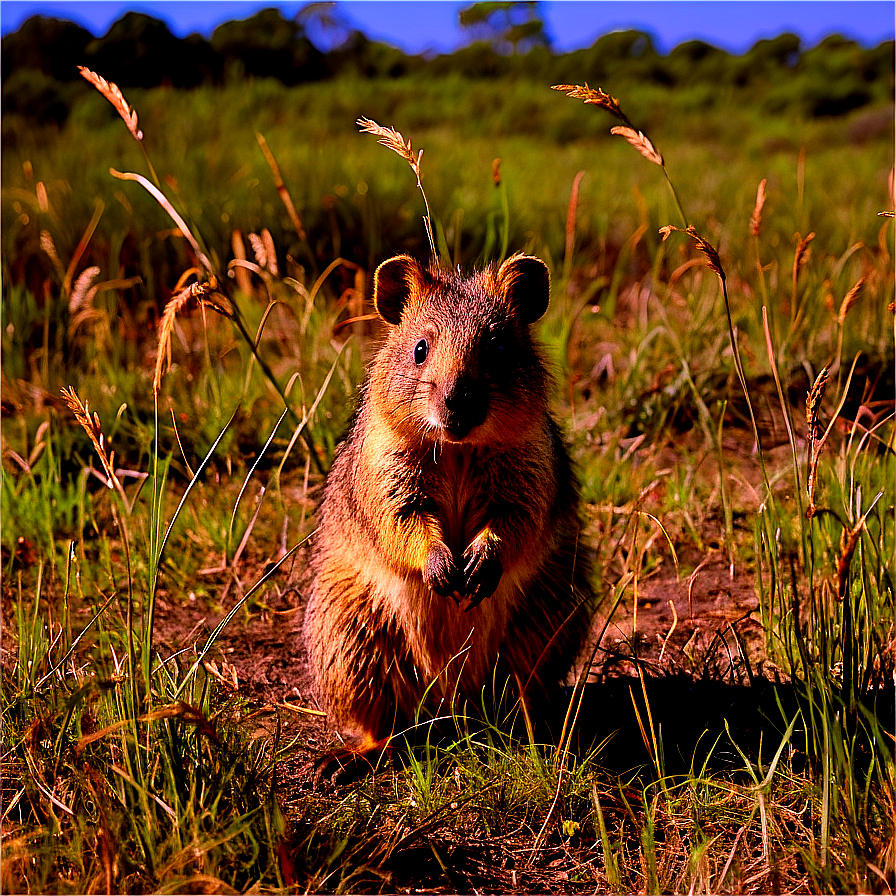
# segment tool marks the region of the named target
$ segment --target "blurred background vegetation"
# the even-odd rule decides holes
[[[64,123],[88,91],[77,77],[76,65],[85,65],[124,88],[197,88],[271,77],[286,86],[354,78],[425,81],[458,75],[471,82],[492,79],[522,80],[534,84],[613,80],[614,88],[629,95],[634,84],[643,90],[691,93],[690,101],[708,109],[745,101],[767,113],[799,118],[838,115],[892,99],[893,41],[868,49],[835,35],[808,49],[796,34],[786,33],[757,43],[744,55],[734,55],[698,39],[680,44],[664,55],[657,51],[650,33],[623,30],[602,36],[591,47],[562,54],[553,54],[535,3],[477,3],[460,13],[460,23],[471,42],[450,55],[430,57],[409,55],[347,26],[330,4],[310,4],[292,18],[285,18],[279,9],[266,9],[247,19],[221,24],[208,39],[196,33],[179,40],[164,22],[138,12],[127,13],[100,38],[71,22],[36,15],[3,39],[2,73],[4,117],[20,115],[32,123]],[[320,51],[308,35],[326,33],[330,51]],[[487,122],[479,123],[485,132],[495,132]]]
[[[275,244],[307,272],[318,273],[340,256],[369,270],[390,253],[426,251],[415,189],[400,166],[356,134],[355,120],[363,115],[397,128],[427,150],[426,189],[458,262],[481,260],[498,208],[491,191],[493,158],[500,156],[510,201],[510,248],[538,250],[559,261],[565,250],[566,203],[577,170],[588,171],[579,194],[578,266],[604,274],[650,208],[650,231],[675,219],[662,185],[609,134],[605,115],[550,93],[551,84],[588,82],[622,98],[629,116],[660,143],[680,191],[690,196],[697,222],[720,221],[753,197],[759,179],[768,176],[770,193],[795,174],[799,151],[808,152],[808,177],[823,169],[825,197],[790,222],[796,230],[813,227],[834,246],[873,234],[837,234],[813,213],[836,223],[840,203],[863,202],[854,185],[887,169],[893,152],[894,41],[869,49],[835,35],[810,48],[792,33],[760,41],[742,56],[693,40],[661,55],[649,34],[636,31],[608,33],[587,49],[553,54],[535,3],[477,3],[460,14],[472,42],[450,55],[414,56],[349,29],[329,4],[310,4],[290,19],[274,8],[218,26],[208,40],[196,33],[180,40],[157,18],[129,12],[99,38],[74,23],[36,15],[2,40],[3,291],[22,286],[42,305],[51,262],[40,246],[41,230],[50,229],[58,256],[68,264],[101,198],[103,208],[80,266],[98,265],[111,280],[142,279],[122,292],[136,332],[150,328],[186,263],[185,245],[170,234],[170,222],[152,198],[110,181],[108,169],[142,165],[142,158],[109,103],[77,74],[81,64],[120,86],[139,115],[146,148],[182,208],[189,208],[210,250],[224,263],[232,254],[232,234],[271,230]],[[295,202],[308,238],[301,241],[277,194],[255,133],[264,134]],[[31,332],[17,332],[18,348],[41,344],[44,324],[35,319]],[[308,36],[327,33],[330,51],[322,52]],[[42,184],[47,208],[37,203],[36,183]]]

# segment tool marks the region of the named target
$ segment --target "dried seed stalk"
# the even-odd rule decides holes
[[[278,270],[276,252],[272,237],[269,230],[264,229],[260,235],[253,233],[248,234],[248,238],[256,258],[257,263],[260,268],[265,269],[273,276],[277,276]]]
[[[609,112],[623,123],[623,127],[613,127],[610,132],[615,135],[623,136],[642,156],[662,169],[665,178],[681,215],[682,223],[688,227],[688,219],[674,186],[665,167],[663,157],[649,138],[634,126],[622,110],[618,100],[599,88],[595,89],[586,83],[582,85],[553,85],[552,89],[562,91],[572,98],[581,99],[587,104],[595,105]]]
[[[817,478],[817,471],[820,454],[826,440],[826,434],[820,437],[821,427],[819,420],[821,403],[824,396],[829,376],[831,364],[827,364],[818,375],[807,396],[806,404],[807,438],[809,449],[807,483],[808,505],[806,513],[807,518],[811,519],[817,510],[814,495]]]
[[[421,148],[415,157],[412,148],[411,139],[405,140],[400,132],[393,128],[384,127],[372,120],[363,116],[355,121],[363,133],[371,133],[378,137],[378,142],[399,155],[407,161],[416,175],[418,188],[422,194],[426,210],[425,225],[433,257],[437,257],[432,228],[430,209],[426,195],[422,185],[422,162],[423,152]]]
[[[113,106],[124,121],[129,131],[138,142],[143,140],[143,133],[137,127],[138,120],[136,111],[128,105],[117,85],[108,81],[84,66],[78,66],[79,73],[100,92]]]
[[[861,296],[865,284],[868,276],[864,273],[846,295],[840,307],[837,317],[837,321],[838,325],[842,326],[850,310],[857,302]]]
[[[800,238],[800,234],[795,234],[799,241],[795,252],[792,273],[792,280],[794,296],[795,297],[797,282],[800,269],[809,261],[809,245],[815,237],[815,233],[812,232],[804,238]]]
[[[127,508],[128,503],[121,483],[114,471],[114,451],[110,451],[102,431],[99,416],[94,412],[91,418],[89,411],[89,402],[82,403],[74,388],[70,386],[61,390],[64,400],[88,435],[98,455],[107,478],[107,487],[116,490]]]
[[[273,175],[275,186],[299,238],[300,242],[307,242],[307,236],[283,179],[278,165],[262,133],[256,133],[257,140]]]
[[[212,277],[206,282],[192,284],[178,292],[170,299],[164,310],[160,327],[160,335],[153,384],[154,393],[158,393],[163,375],[171,366],[171,335],[177,314],[183,310],[189,302],[194,300],[203,306],[207,306],[221,315],[230,319],[234,318],[229,302],[225,296],[219,292],[216,279]]]
[[[719,255],[715,247],[699,234],[697,230],[692,225],[684,229],[668,225],[659,229],[664,241],[674,232],[686,233],[693,239],[698,248],[707,258],[707,265],[713,272],[717,274],[724,284],[726,277]]]
[[[90,266],[84,270],[78,278],[73,288],[71,297],[69,301],[69,313],[72,318],[84,308],[89,307],[97,290],[96,286],[91,290],[91,284],[100,272],[100,266]]]
[[[380,138],[378,142],[404,158],[410,165],[419,179],[421,175],[421,165],[423,152],[422,148],[415,158],[410,140],[405,141],[402,134],[395,129],[381,126],[374,121],[363,116],[355,122],[360,126],[363,133],[370,133]]]
[[[50,259],[60,276],[64,277],[65,274],[63,266],[59,257],[51,234],[46,230],[42,230],[40,234],[40,244],[41,248]]]
[[[849,529],[845,528],[841,531],[840,546],[840,552],[837,565],[838,589],[837,596],[839,601],[843,602],[848,593],[849,571],[852,559],[860,536],[865,527],[866,518],[864,515],[857,523],[855,527]]]
[[[553,85],[551,89],[565,92],[567,96],[576,99],[581,99],[587,104],[596,105],[608,111],[629,127],[632,127],[631,123],[620,107],[619,101],[599,88],[591,88],[587,83],[583,85]]]
[[[829,375],[831,365],[827,363],[817,377],[807,396],[806,409],[806,419],[810,429],[810,438],[816,438],[819,425],[818,421],[821,402],[824,396]]]
[[[585,103],[599,106],[609,112],[623,122],[624,126],[611,128],[611,134],[623,136],[643,157],[663,168],[664,163],[661,155],[646,135],[635,128],[622,110],[618,100],[599,88],[591,88],[587,83],[583,85],[554,85],[551,89],[563,91],[571,98],[582,99]]]
[[[268,269],[273,276],[278,276],[278,268],[276,250],[272,236],[269,230],[266,228],[262,230],[261,237],[265,249]]]
[[[568,280],[570,275],[576,234],[576,218],[580,185],[585,172],[580,170],[575,176],[572,185],[568,207],[565,231],[564,274],[564,279]]]
[[[649,139],[641,132],[629,127],[616,127],[611,128],[611,134],[623,136],[642,156],[660,167],[664,166],[663,158]]]
[[[758,186],[755,205],[750,222],[750,229],[751,233],[755,238],[760,235],[762,220],[762,213],[766,198],[765,188],[768,180],[763,179]]]

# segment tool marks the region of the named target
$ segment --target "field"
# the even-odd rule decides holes
[[[894,248],[892,106],[873,106],[833,118],[795,118],[706,97],[710,91],[642,90],[589,104],[534,82],[336,78],[290,89],[266,79],[215,87],[89,92],[60,127],[5,120],[3,157],[2,484],[3,892],[892,892],[894,887],[894,493]],[[558,695],[559,743],[504,717],[456,718],[456,737],[410,746],[355,786],[313,781],[313,758],[335,740],[314,702],[299,632],[316,504],[380,331],[369,299],[373,269],[399,251],[427,257],[426,207],[409,164],[354,124],[362,115],[398,130],[418,149],[437,252],[467,270],[519,250],[540,255],[552,269],[552,305],[538,329],[556,371],[556,406],[580,474],[600,605],[593,652]],[[635,146],[609,128],[632,123]]]

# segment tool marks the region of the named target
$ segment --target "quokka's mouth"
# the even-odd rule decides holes
[[[483,420],[460,419],[449,419],[442,422],[440,428],[442,436],[445,441],[458,444],[472,441],[471,436],[475,436],[475,432],[480,426]]]
[[[461,411],[449,411],[441,415],[439,426],[445,439],[452,442],[459,442],[469,441],[469,437],[486,421],[487,411],[483,408],[468,408]]]

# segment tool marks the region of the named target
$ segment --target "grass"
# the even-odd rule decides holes
[[[23,133],[4,154],[3,427],[3,688],[3,888],[20,892],[505,890],[520,891],[892,892],[893,884],[893,738],[884,707],[893,671],[894,467],[892,380],[893,225],[886,211],[886,143],[845,146],[831,122],[787,130],[738,109],[735,124],[656,113],[647,121],[683,209],[708,243],[658,229],[682,217],[662,173],[609,131],[610,117],[548,92],[530,102],[559,105],[555,127],[578,138],[558,146],[503,128],[483,134],[428,95],[404,96],[324,84],[325,101],[267,84],[209,93],[134,92],[146,151],[201,252],[189,252],[162,209],[139,185],[109,179],[108,165],[151,174],[128,131],[96,100],[75,111],[68,136],[84,148],[77,160],[59,141],[40,147]],[[754,575],[766,658],[792,685],[773,694],[758,735],[737,725],[709,730],[681,769],[672,760],[682,747],[647,674],[635,679],[611,713],[592,708],[598,735],[577,753],[460,719],[455,742],[431,742],[353,788],[311,795],[303,763],[322,731],[290,723],[227,671],[228,645],[242,628],[267,624],[295,582],[285,574],[310,529],[322,473],[349,416],[375,332],[365,317],[365,278],[375,262],[401,248],[427,249],[420,218],[427,210],[450,255],[465,263],[502,244],[543,254],[555,273],[554,300],[541,331],[557,367],[561,405],[581,472],[603,606],[638,606],[664,576],[691,578],[713,545],[740,574]],[[343,127],[339,111],[391,121],[390,103],[408,114],[415,147],[425,147],[426,209],[404,165]],[[211,620],[198,635],[161,633],[163,604],[184,616],[196,601]],[[78,276],[91,264],[99,265],[89,316],[73,328]],[[301,237],[252,130],[263,132],[306,233]],[[70,382],[100,415],[76,420],[58,394]],[[647,759],[619,769],[610,762],[613,745],[629,736]],[[297,109],[326,141],[293,138]],[[643,674],[657,663],[635,636],[629,646]],[[237,227],[245,263],[226,276]],[[757,185],[765,176],[769,198],[754,229]],[[582,169],[575,216],[567,214],[571,183]],[[59,265],[40,246],[43,230],[51,235]],[[802,420],[811,390],[813,445]],[[830,363],[825,397],[811,386]],[[173,366],[157,365],[165,334]],[[494,157],[501,156],[501,189],[491,179]],[[198,149],[185,157],[174,149],[187,137]],[[771,139],[790,141],[785,151],[763,151]],[[511,93],[501,108],[513,110],[525,98]],[[815,512],[807,515],[810,468]]]

